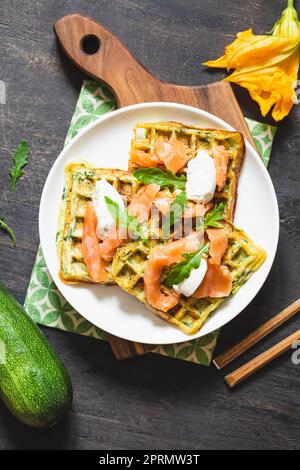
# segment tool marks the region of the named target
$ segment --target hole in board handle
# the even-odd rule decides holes
[[[93,35],[87,35],[82,38],[81,43],[81,49],[85,54],[89,55],[93,55],[97,53],[100,48],[101,44],[100,40],[97,36]]]

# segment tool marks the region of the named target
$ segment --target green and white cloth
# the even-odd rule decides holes
[[[106,333],[90,323],[77,313],[63,297],[52,280],[48,270],[40,247],[39,247],[25,301],[25,308],[34,321],[40,324],[70,332],[92,337],[101,340],[106,340]],[[115,103],[114,98],[108,90],[94,81],[86,80],[83,84],[66,139],[66,145],[75,137],[80,130],[106,113],[115,109]],[[199,339],[184,342],[179,344],[158,346],[153,352],[159,354],[189,361],[206,366],[210,365],[218,336],[220,331],[216,331]],[[247,123],[249,127],[266,167],[269,162],[276,128],[262,123],[247,119]]]

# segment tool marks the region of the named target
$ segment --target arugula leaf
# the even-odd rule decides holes
[[[108,209],[110,213],[115,220],[119,222],[122,227],[127,228],[127,224],[129,215],[128,215],[127,211],[123,210],[122,211],[120,207],[115,201],[111,200],[108,196],[105,196],[104,198]]]
[[[129,223],[129,232],[133,232],[134,233],[145,243],[149,243],[149,239],[147,233],[147,229],[144,224],[143,226],[140,222],[139,224],[137,217],[131,217],[131,219]]]
[[[201,260],[203,254],[207,254],[209,250],[209,244],[207,243],[204,245],[200,245],[199,251],[191,253],[183,254],[181,255],[186,259],[180,263],[175,265],[170,271],[167,276],[165,281],[165,285],[169,287],[180,284],[184,279],[188,278],[192,270],[199,268]]]
[[[104,198],[109,211],[111,214],[120,225],[121,227],[125,228],[130,232],[134,233],[144,242],[149,242],[146,232],[145,228],[138,220],[136,216],[134,217],[130,216],[127,209],[122,210],[117,203],[109,198],[110,197],[105,196]]]
[[[137,169],[134,174],[137,180],[145,184],[154,183],[158,184],[162,187],[170,186],[179,189],[185,189],[187,178],[183,175],[177,176],[169,170],[163,171],[158,168],[146,168],[142,169]]]
[[[22,170],[23,167],[27,165],[28,161],[28,152],[29,148],[28,143],[29,142],[22,140],[13,155],[13,161],[14,165],[11,169],[10,171],[10,175],[12,179],[10,188],[11,192],[14,192],[16,184],[18,180],[24,173]]]
[[[203,230],[204,230],[209,227],[219,228],[223,228],[223,225],[219,222],[224,220],[224,212],[225,204],[226,203],[222,202],[218,205],[211,211],[206,214],[202,220],[198,228],[198,229]]]
[[[13,242],[13,245],[16,246],[16,238],[14,233],[12,229],[4,222],[3,218],[0,218],[0,228],[5,231],[9,234]]]
[[[166,216],[166,219],[162,227],[162,231],[163,237],[164,239],[168,234],[169,236],[170,228],[174,225],[181,219],[182,219],[183,214],[185,205],[187,200],[187,196],[185,191],[183,191],[179,194],[178,194],[170,206],[169,210]]]

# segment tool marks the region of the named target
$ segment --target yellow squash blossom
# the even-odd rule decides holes
[[[263,117],[273,108],[272,115],[277,122],[289,114],[290,110],[297,101],[295,90],[297,83],[299,64],[300,26],[297,13],[293,4],[293,0],[288,0],[288,4],[280,19],[275,25],[270,35],[254,35],[251,29],[238,33],[235,41],[226,47],[225,55],[214,61],[205,62],[205,66],[217,68],[225,68],[229,71],[234,69],[233,73],[224,80],[240,85],[247,89],[252,98],[259,104]]]

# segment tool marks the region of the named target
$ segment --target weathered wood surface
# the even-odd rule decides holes
[[[21,303],[24,298],[38,243],[38,210],[41,191],[49,169],[61,149],[83,77],[65,58],[58,48],[52,29],[53,23],[63,15],[78,12],[94,18],[116,33],[138,59],[153,73],[162,79],[180,84],[203,85],[221,78],[223,74],[206,71],[200,66],[202,61],[219,55],[227,42],[233,38],[233,33],[251,26],[258,32],[269,30],[286,2],[279,0],[226,0],[218,2],[210,0],[118,0],[112,1],[56,0],[40,1],[2,0],[0,7],[0,79],[7,84],[7,103],[0,106],[0,172],[1,176],[0,199],[1,213],[15,229],[18,239],[18,248],[14,250],[5,234],[0,233],[0,278]],[[0,449],[14,448],[149,449],[284,448],[299,449],[300,425],[299,412],[300,380],[299,367],[291,363],[291,352],[286,354],[231,392],[223,381],[223,375],[213,367],[207,369],[184,362],[151,355],[120,363],[114,358],[109,346],[98,341],[52,330],[43,329],[71,373],[75,394],[73,410],[65,421],[52,430],[31,430],[17,423],[0,403]],[[300,244],[300,198],[299,181],[300,109],[298,105],[287,120],[281,124],[276,140],[270,171],[279,201],[281,216],[281,233],[279,249],[273,269],[261,292],[244,313],[223,329],[218,348],[218,353],[299,297]],[[9,195],[9,172],[11,153],[22,138],[29,139],[31,147],[30,164],[14,195]],[[223,372],[231,370],[299,328],[300,319],[296,317],[279,331],[264,340]],[[239,90],[238,96],[247,116],[259,118],[256,106],[249,101],[247,93]]]

